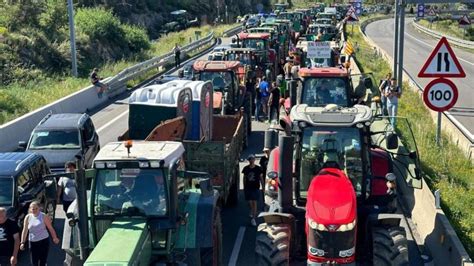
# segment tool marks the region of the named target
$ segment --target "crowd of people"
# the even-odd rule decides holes
[[[28,213],[23,219],[21,232],[18,223],[7,218],[7,209],[0,206],[0,266],[4,266],[17,265],[19,252],[20,251],[28,250],[30,257],[30,265],[39,266],[47,265],[48,255],[51,241],[55,244],[59,244],[60,240],[53,226],[52,220],[47,214],[42,211],[41,203],[37,201],[33,201],[29,204]],[[64,212],[66,213],[70,205],[76,198],[76,189],[75,180],[68,175],[65,175],[58,180],[58,201],[62,202]],[[75,162],[66,162],[65,169],[65,173],[72,173],[76,168]]]

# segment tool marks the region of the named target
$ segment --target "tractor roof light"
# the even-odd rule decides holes
[[[362,123],[357,123],[356,126],[357,128],[362,129],[364,126],[364,124]]]
[[[103,162],[96,162],[95,164],[95,168],[98,169],[104,169],[105,167],[105,163]]]
[[[139,161],[139,168],[148,168],[150,167],[150,163],[147,161]]]
[[[109,168],[116,168],[116,162],[106,162],[106,167]]]

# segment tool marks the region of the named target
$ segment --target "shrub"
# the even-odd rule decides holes
[[[106,40],[110,40],[121,39],[123,36],[120,26],[121,24],[119,19],[112,14],[112,12],[103,8],[78,8],[75,17],[75,22],[77,29],[88,35],[92,39]]]
[[[125,39],[131,52],[140,52],[146,49],[150,49],[150,43],[146,32],[144,29],[126,24],[122,25],[123,30],[125,35]]]

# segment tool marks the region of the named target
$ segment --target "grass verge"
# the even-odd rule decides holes
[[[435,140],[435,124],[427,109],[419,107],[424,105],[422,100],[414,90],[409,88],[409,84],[404,84],[404,92],[399,105],[399,116],[407,117],[411,123],[419,151],[423,170],[427,175],[425,179],[433,190],[440,189],[443,209],[470,256],[474,256],[474,213],[471,208],[474,204],[474,185],[473,181],[474,173],[473,164],[447,135],[443,134],[441,147],[437,147]],[[357,42],[359,47],[356,53],[355,58],[362,72],[373,72],[375,79],[379,80],[391,70],[389,64],[381,57],[375,54],[373,49],[363,38],[358,25],[354,25],[353,32],[350,25],[346,27],[347,39],[353,43]],[[407,128],[398,128],[402,136],[410,134]],[[403,143],[409,143],[406,138]]]
[[[459,27],[459,25],[458,21],[454,20],[443,20],[435,21],[432,23],[426,20],[419,20],[418,23],[423,26],[447,35],[453,37],[466,40],[474,41],[474,35],[469,34],[471,32],[466,29],[466,31],[463,29]],[[473,33],[474,34],[474,31],[472,31]]]
[[[43,76],[35,80],[27,83],[13,83],[7,86],[0,85],[0,124],[3,124],[20,116],[86,87],[90,84],[88,77],[80,77],[76,78],[68,76]],[[206,26],[198,28],[192,28],[179,32],[169,34],[152,43],[152,47],[139,57],[115,62],[109,62],[100,67],[100,76],[105,77],[112,76],[118,73],[125,68],[136,64],[142,61],[171,51],[176,42],[182,46],[189,43],[190,39],[195,40],[195,36],[194,32],[197,30],[201,31],[201,37],[204,37],[212,31],[218,36],[222,36],[222,32],[237,25],[233,25],[224,25],[216,27]],[[130,87],[155,74],[155,71],[151,71],[128,83]]]

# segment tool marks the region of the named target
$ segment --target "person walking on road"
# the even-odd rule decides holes
[[[279,117],[280,95],[281,97],[280,89],[277,85],[277,83],[273,81],[270,91],[270,95],[268,103],[268,107],[269,111],[268,118],[269,124],[273,121],[278,121]]]
[[[176,42],[174,49],[173,47],[173,51],[175,55],[175,68],[179,68],[181,63],[181,50],[177,43]]]
[[[26,238],[28,237],[31,261],[31,265],[38,266],[46,266],[49,249],[49,235],[51,235],[54,244],[59,244],[60,241],[52,225],[52,220],[44,213],[39,210],[40,203],[36,201],[30,202],[29,213],[25,216],[21,238],[20,250],[25,250]]]
[[[6,208],[0,206],[0,266],[7,266],[11,265],[13,266],[17,264],[17,260],[20,243],[19,228],[15,222],[7,218]]]
[[[75,180],[66,175],[66,176],[61,177],[58,182],[58,199],[60,199],[63,205],[63,209],[66,214],[68,212],[67,211],[72,202],[76,199],[76,187]],[[68,173],[74,173],[75,169],[76,169],[76,165],[74,162],[70,161],[65,164],[65,172]]]
[[[268,102],[270,94],[269,92],[270,90],[270,85],[268,82],[266,77],[264,76],[260,82],[258,86],[259,90],[260,98],[260,106],[257,106],[257,110],[259,110],[261,108],[265,116],[269,115],[268,114],[268,110],[267,105],[268,107]],[[259,119],[258,115],[256,115],[256,118]]]
[[[385,89],[386,87],[391,85],[391,73],[388,73],[385,78],[386,79],[381,80],[381,82],[379,88],[379,89],[381,96],[380,100],[381,100],[382,115],[386,115],[387,113],[387,100],[385,94]]]
[[[255,219],[257,215],[257,200],[261,197],[260,188],[261,183],[263,183],[263,172],[260,166],[255,164],[255,155],[250,154],[247,159],[249,161],[249,165],[245,166],[242,171],[243,175],[243,179],[245,200],[248,202],[250,209],[249,217],[252,218],[250,222],[252,226],[256,226],[256,221]]]
[[[396,118],[398,110],[398,103],[399,99],[401,96],[401,91],[398,85],[397,86],[397,81],[395,78],[391,78],[391,82],[390,85],[385,88],[384,92],[385,98],[386,96],[388,114],[390,118],[390,122],[393,130],[396,126]]]

